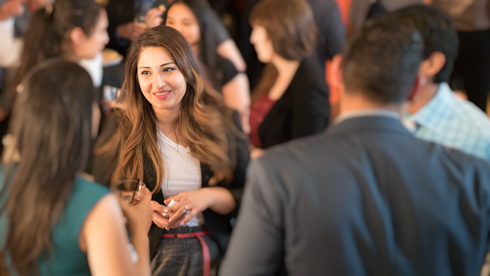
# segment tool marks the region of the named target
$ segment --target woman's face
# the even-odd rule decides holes
[[[179,3],[174,5],[168,10],[167,14],[166,25],[171,27],[177,30],[186,38],[190,45],[194,45],[199,43],[201,35],[199,24],[197,19],[195,15],[192,11],[187,5],[182,3]]]
[[[137,66],[137,74],[140,87],[143,94],[147,101],[152,105],[155,112],[162,111],[167,111],[178,112],[180,108],[180,104],[182,99],[185,94],[187,87],[187,83],[183,75],[176,65],[168,51],[162,47],[149,47],[143,49],[140,54]]]
[[[84,34],[81,34],[79,39],[77,39],[77,43],[73,43],[74,50],[77,57],[81,59],[93,59],[99,53],[101,53],[105,46],[109,41],[109,37],[107,31],[108,23],[108,19],[107,14],[105,10],[101,9],[99,19],[95,25],[93,30],[88,37]]]
[[[257,25],[252,26],[252,31],[250,41],[254,46],[257,53],[258,59],[263,63],[270,63],[275,53],[272,42],[265,28]]]

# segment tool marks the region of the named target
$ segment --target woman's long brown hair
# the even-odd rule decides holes
[[[202,99],[205,93],[210,100],[209,94],[218,99],[219,94],[198,76],[198,62],[185,38],[176,30],[170,27],[159,26],[145,32],[136,40],[132,42],[126,62],[125,77],[122,89],[121,100],[125,105],[120,121],[119,130],[122,138],[118,168],[113,178],[143,179],[145,158],[150,158],[157,172],[155,192],[159,190],[164,177],[163,161],[157,145],[156,123],[157,119],[151,104],[145,98],[140,88],[137,76],[137,63],[142,50],[149,47],[161,47],[167,50],[187,82],[187,89],[181,101],[180,112],[176,124],[180,135],[188,143],[192,155],[200,161],[208,165],[215,174],[209,185],[224,179],[231,179],[231,163],[228,154],[228,143],[223,116],[216,108],[206,104]]]
[[[89,75],[85,70],[76,64],[58,59],[41,64],[28,74],[22,83],[23,89],[17,98],[14,108],[10,133],[15,143],[7,145],[16,150],[6,150],[4,174],[5,178],[0,188],[0,198],[8,195],[5,205],[1,206],[0,212],[8,214],[8,232],[5,246],[0,249],[0,275],[9,275],[8,270],[13,267],[19,275],[32,275],[37,269],[36,262],[41,255],[48,253],[52,247],[51,235],[71,193],[76,173],[84,170],[90,149],[92,106],[95,94],[93,84]],[[12,262],[7,269],[6,256],[10,256]],[[14,160],[13,153],[20,154],[20,160]]]

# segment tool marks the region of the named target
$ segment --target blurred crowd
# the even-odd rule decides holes
[[[0,0],[0,128],[2,160],[0,167],[0,275],[460,275],[490,275],[490,256],[486,262],[490,241],[490,121],[486,110],[490,88],[490,0],[64,0]]]

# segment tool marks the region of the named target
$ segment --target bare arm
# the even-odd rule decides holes
[[[244,133],[250,133],[249,117],[251,100],[250,97],[250,92],[248,80],[247,76],[243,73],[239,73],[232,79],[222,87],[222,91],[224,103],[228,107],[238,111],[240,115],[240,122]]]
[[[88,215],[81,230],[80,237],[80,246],[82,250],[87,252],[88,261],[92,275],[150,275],[149,243],[146,228],[150,227],[146,225],[142,225],[130,227],[130,231],[132,236],[132,243],[139,257],[135,264],[131,259],[128,247],[129,243],[120,205],[117,199],[112,193],[103,197],[94,207]],[[149,195],[146,203],[143,201],[136,206],[144,212],[145,204],[149,205]],[[151,205],[147,211],[151,212]],[[149,214],[150,222],[151,224],[151,214]]]
[[[218,45],[217,49],[217,53],[222,57],[226,59],[229,59],[235,66],[239,72],[245,72],[246,70],[246,64],[237,46],[231,38],[224,41]]]

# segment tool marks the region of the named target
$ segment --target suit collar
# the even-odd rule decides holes
[[[335,134],[368,131],[395,132],[406,135],[412,135],[401,122],[400,120],[393,117],[380,115],[368,115],[370,116],[354,117],[348,118],[335,125],[334,125],[327,129],[325,133],[329,135]]]

